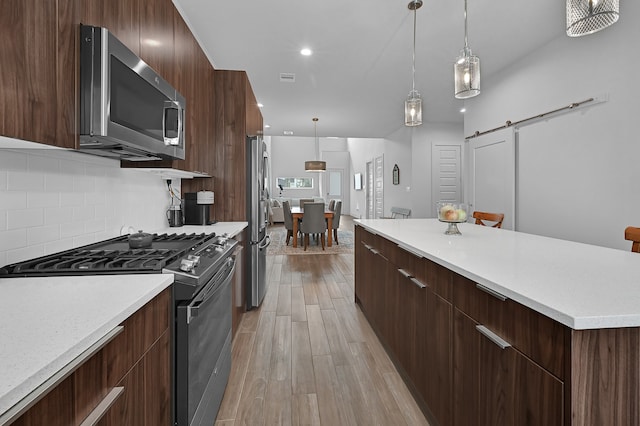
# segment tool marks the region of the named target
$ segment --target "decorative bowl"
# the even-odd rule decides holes
[[[448,228],[444,233],[448,235],[461,235],[461,233],[458,229],[456,224],[466,222],[468,215],[467,216],[468,207],[466,203],[459,203],[447,201],[440,201],[436,203],[438,220],[449,224]]]

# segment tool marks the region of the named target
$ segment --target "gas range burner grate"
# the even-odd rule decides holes
[[[128,244],[128,236],[123,236],[54,254],[6,266],[0,270],[0,276],[48,276],[108,274],[145,273],[161,273],[163,268],[178,259],[191,249],[213,238],[215,234],[162,234],[153,236],[151,248],[130,248]]]

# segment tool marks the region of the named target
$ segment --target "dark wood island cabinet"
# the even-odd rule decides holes
[[[640,421],[640,329],[636,327],[583,330],[573,329],[463,275],[452,264],[446,267],[412,247],[378,234],[376,229],[356,224],[355,267],[355,299],[376,332],[428,419],[437,425],[637,425]]]

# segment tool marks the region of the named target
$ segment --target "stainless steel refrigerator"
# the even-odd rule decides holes
[[[247,272],[249,287],[247,291],[247,308],[251,309],[259,306],[263,299],[267,289],[266,270],[266,254],[270,239],[267,233],[269,197],[268,185],[269,179],[269,159],[266,145],[261,137],[247,137],[247,158],[248,176],[247,201],[247,216],[249,220],[249,231],[250,247],[248,251]]]

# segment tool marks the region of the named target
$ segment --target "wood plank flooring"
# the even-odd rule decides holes
[[[245,313],[233,345],[231,375],[215,425],[429,425],[354,300],[353,254],[267,256],[268,288],[261,308]]]

